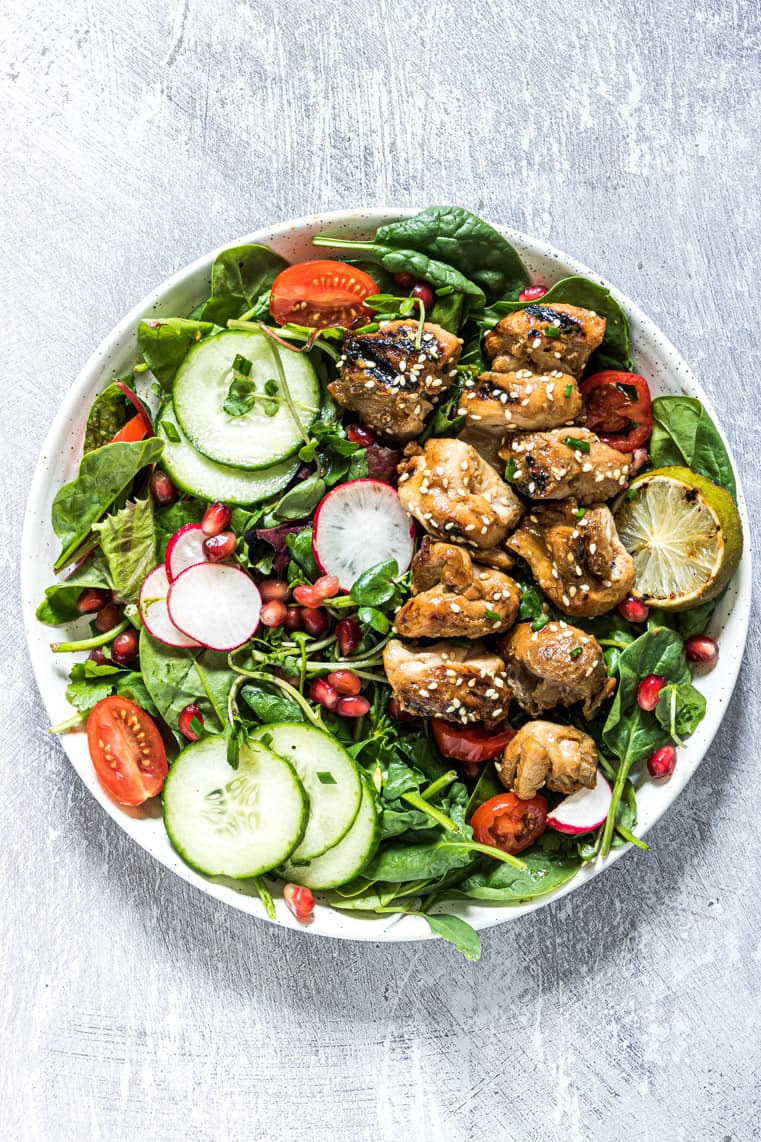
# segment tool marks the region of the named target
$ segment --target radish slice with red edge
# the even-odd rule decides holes
[[[338,578],[342,590],[349,591],[360,575],[375,565],[394,559],[401,575],[408,568],[413,556],[415,531],[411,518],[402,506],[397,493],[390,485],[375,480],[360,479],[334,488],[323,499],[316,510],[313,529],[313,554],[321,570]]]
[[[566,834],[577,835],[587,833],[602,825],[607,818],[610,807],[612,796],[610,784],[598,769],[594,788],[584,788],[568,796],[553,809],[547,818],[547,825],[555,830]]]
[[[183,571],[193,565],[207,561],[203,548],[204,534],[200,524],[192,523],[183,526],[171,536],[168,542],[165,555],[165,564],[170,583]]]
[[[198,647],[200,644],[175,626],[170,617],[167,605],[167,597],[170,585],[165,565],[160,565],[147,576],[141,589],[139,604],[140,617],[149,634],[158,641],[167,645],[180,648]]]
[[[186,635],[212,650],[231,651],[245,644],[254,634],[259,624],[261,605],[261,596],[254,582],[242,568],[226,564],[205,562],[194,565],[181,572],[169,587],[168,604],[170,618]]]

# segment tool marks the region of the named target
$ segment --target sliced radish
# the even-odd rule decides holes
[[[183,526],[169,539],[166,550],[165,563],[170,582],[174,580],[185,569],[196,564],[206,562],[206,557],[202,546],[205,536],[199,523],[191,523]]]
[[[170,585],[165,566],[161,564],[147,576],[141,589],[139,604],[139,609],[142,621],[151,636],[163,643],[174,647],[187,648],[201,645],[175,626],[170,617],[167,604],[167,597]]]
[[[599,827],[607,818],[612,797],[610,784],[598,769],[596,779],[596,785],[590,789],[584,788],[566,797],[550,814],[547,819],[547,825],[560,832],[574,835],[587,833]]]
[[[313,554],[322,572],[337,576],[342,590],[348,591],[360,575],[374,565],[396,559],[400,574],[408,568],[414,552],[414,527],[411,518],[402,506],[396,491],[386,483],[368,479],[361,479],[335,487],[322,500],[315,513],[313,533]]]
[[[212,650],[230,651],[246,643],[253,635],[258,627],[261,608],[261,597],[255,583],[242,568],[226,564],[205,562],[193,565],[180,573],[169,587],[168,606],[171,619],[186,635]]]

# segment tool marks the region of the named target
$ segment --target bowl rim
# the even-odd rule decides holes
[[[98,392],[106,380],[104,363],[125,336],[132,335],[139,319],[149,314],[167,293],[188,282],[203,270],[208,271],[218,253],[235,246],[257,242],[265,244],[319,227],[374,228],[393,217],[400,219],[416,215],[420,208],[376,206],[315,213],[261,228],[222,244],[176,270],[128,310],[89,356],[62,400],[46,434],[30,486],[21,542],[21,594],[26,637],[35,680],[48,714],[50,652],[45,657],[30,639],[36,621],[32,570],[35,559],[36,512],[50,494],[47,461],[68,418],[93,388]],[[491,225],[515,244],[521,252],[557,262],[564,275],[579,274],[602,284],[626,310],[633,324],[638,323],[648,338],[656,342],[680,374],[682,387],[693,391],[712,416],[730,457],[737,482],[737,500],[746,538],[742,560],[736,575],[737,594],[729,616],[740,615],[740,627],[735,636],[735,650],[722,672],[731,697],[742,663],[749,625],[752,582],[752,557],[748,539],[750,528],[741,475],[730,446],[711,401],[679,351],[637,303],[595,271],[543,240],[490,220]],[[64,734],[60,742],[67,757],[98,802],[123,830],[155,859],[200,890],[259,919],[308,934],[360,941],[403,942],[437,938],[421,916],[364,916],[347,932],[327,930],[323,924],[307,927],[299,924],[281,907],[274,921],[267,917],[257,898],[226,891],[231,886],[203,876],[180,861],[170,861],[126,826],[132,818],[103,791],[96,780],[88,780],[75,761]],[[508,922],[562,899],[606,871],[634,846],[628,844],[613,850],[604,863],[591,862],[559,889],[519,904],[503,905],[474,902],[481,915],[468,919],[479,931]],[[662,804],[638,832],[642,837],[674,803],[706,755],[722,721],[726,705],[718,702],[703,721],[701,751],[691,768],[666,789]],[[317,905],[328,915],[348,916],[326,905]],[[330,247],[320,249],[321,257],[330,256]]]

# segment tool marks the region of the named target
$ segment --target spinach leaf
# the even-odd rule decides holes
[[[133,407],[116,384],[111,384],[96,397],[90,409],[86,426],[83,453],[88,453],[110,442],[118,431],[124,426],[134,413]]]
[[[198,705],[204,716],[205,730],[214,732],[224,729],[227,724],[227,700],[235,676],[229,668],[226,654],[205,650],[173,648],[155,641],[144,628],[140,635],[140,664],[145,685],[159,712],[172,730],[177,734],[180,713],[189,702]]]
[[[650,456],[653,467],[685,466],[725,488],[736,500],[736,482],[731,462],[725,446],[712,420],[700,401],[695,398],[677,395],[656,397],[652,406],[654,424],[650,445]]]
[[[398,883],[439,878],[456,869],[465,867],[474,861],[474,852],[454,842],[438,841],[405,845],[389,844],[382,848],[362,871],[362,875],[368,879]]]
[[[129,502],[119,512],[106,516],[102,522],[93,525],[93,529],[99,536],[101,549],[107,561],[114,589],[124,603],[137,603],[142,585],[147,575],[157,565],[153,502],[149,494],[145,499]]]
[[[240,696],[250,709],[257,720],[262,723],[293,722],[304,722],[304,715],[300,706],[285,695],[282,690],[273,686],[269,688],[263,683],[244,685],[240,692]]]
[[[223,326],[231,319],[239,317],[256,306],[256,312],[250,316],[255,320],[267,316],[269,300],[268,293],[277,275],[287,266],[286,260],[267,247],[255,243],[223,250],[216,258],[211,271],[211,296],[203,308],[202,315],[204,320]]]
[[[298,520],[310,516],[328,490],[325,480],[316,472],[287,490],[274,507],[270,513],[275,520],[286,521]]]
[[[445,295],[436,297],[434,306],[427,318],[431,322],[439,325],[453,333],[457,334],[468,317],[468,304],[465,295],[453,292]]]
[[[112,585],[110,581],[106,564],[99,552],[95,551],[87,561],[63,582],[55,584],[45,589],[45,597],[37,609],[36,616],[39,621],[48,625],[61,625],[81,617],[77,607],[77,602],[82,591],[86,588],[110,589]]]
[[[661,690],[655,712],[656,719],[678,746],[683,744],[683,739],[692,734],[704,717],[706,708],[706,698],[690,683],[670,683]]]
[[[577,873],[582,863],[581,859],[564,844],[558,845],[555,840],[556,835],[548,831],[529,849],[519,855],[526,866],[525,870],[518,870],[509,865],[492,861],[485,863],[463,881],[454,893],[465,897],[507,904],[518,904],[552,892],[572,879]]]
[[[454,267],[479,286],[487,297],[503,298],[510,294],[516,294],[529,283],[528,273],[515,249],[504,236],[487,223],[463,208],[454,206],[434,206],[423,210],[412,218],[388,224],[377,229],[376,241],[393,247],[418,251]]]
[[[206,505],[199,498],[179,501],[166,507],[155,509],[154,518],[157,546],[157,557],[159,561],[163,561],[169,539],[182,527],[190,523],[199,523],[203,516]]]
[[[157,380],[166,391],[170,389],[177,371],[191,346],[213,331],[214,326],[211,322],[180,318],[163,318],[159,320],[142,320],[138,323],[137,332],[138,348],[144,360]]]
[[[120,495],[128,489],[135,477],[142,468],[157,461],[163,448],[163,442],[154,437],[132,443],[113,443],[105,445],[83,456],[77,478],[65,485],[56,494],[52,507],[52,526],[63,547],[55,565],[56,571],[65,566],[90,531],[92,525],[104,515]]]
[[[448,942],[453,944],[457,950],[463,953],[467,960],[474,962],[480,961],[481,951],[481,944],[479,934],[467,921],[455,915],[445,914],[430,914],[422,912],[432,931]]]
[[[716,598],[678,614],[678,628],[680,634],[684,640],[694,635],[704,633],[708,626],[713,615],[725,592],[723,592]]]
[[[465,811],[465,819],[469,821],[474,813],[484,802],[505,791],[497,776],[493,763],[487,762],[483,768],[467,803]]]

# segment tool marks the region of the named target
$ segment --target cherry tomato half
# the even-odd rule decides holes
[[[539,793],[529,800],[522,800],[514,792],[505,792],[489,799],[476,810],[471,819],[475,839],[478,843],[491,845],[513,855],[520,853],[529,846],[545,831],[548,808],[546,799]]]
[[[445,757],[468,763],[481,763],[498,756],[515,735],[515,731],[508,727],[500,731],[488,730],[482,727],[457,725],[440,719],[432,719],[432,727],[439,752]]]
[[[100,700],[93,708],[88,716],[87,727],[88,746],[97,776],[110,795],[123,805],[137,806],[161,792],[168,770],[166,751],[160,734],[152,718],[132,702],[118,695]]]
[[[312,328],[324,328],[334,326],[351,326],[358,318],[369,319],[373,313],[362,305],[365,298],[378,293],[378,286],[370,276],[359,269],[339,261],[327,260],[316,260],[289,266],[278,275],[271,288],[270,309],[272,317],[281,325],[291,322]]]
[[[641,446],[649,439],[652,429],[651,395],[646,380],[639,374],[608,370],[591,375],[582,381],[580,387],[586,411],[586,427],[599,436],[603,442],[622,452],[630,452]]]
[[[116,433],[112,439],[111,443],[115,443],[126,442],[127,443],[140,441],[146,437],[148,433],[148,427],[143,416],[136,414]]]

